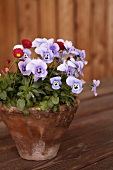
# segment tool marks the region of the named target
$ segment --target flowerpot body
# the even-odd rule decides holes
[[[0,107],[0,114],[2,119],[8,128],[9,131],[15,143],[19,153],[22,158],[29,160],[45,160],[50,159],[56,156],[60,145],[62,137],[73,119],[79,104],[79,100],[78,103],[73,107],[69,107],[65,105],[61,106],[59,112],[55,113],[51,111],[42,112],[44,111],[39,111],[34,108],[29,109],[30,113],[28,116],[25,116],[19,111],[14,106],[9,109],[5,106]]]

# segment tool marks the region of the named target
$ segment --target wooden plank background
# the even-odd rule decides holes
[[[6,64],[6,60],[9,59],[13,60],[12,49],[14,45],[21,42],[21,39],[26,38],[33,40],[37,37],[56,38],[54,39],[61,38],[71,40],[76,47],[77,48],[86,50],[87,57],[86,58],[89,63],[84,70],[85,75],[84,79],[88,81],[92,80],[94,78],[98,79],[102,79],[106,78],[113,77],[113,21],[112,17],[113,9],[113,0],[31,0],[0,0],[0,71]]]

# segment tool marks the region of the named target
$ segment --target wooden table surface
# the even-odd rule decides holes
[[[74,120],[73,121],[64,137],[60,148],[58,154],[54,159],[46,161],[28,161],[21,158],[18,153],[14,143],[11,138],[10,134],[9,134],[5,125],[0,121],[0,170],[81,170],[113,170],[113,79],[112,79],[105,81],[107,80],[101,82],[101,86],[98,89],[99,97],[93,97],[93,93],[88,91],[87,90],[80,95],[81,103]]]

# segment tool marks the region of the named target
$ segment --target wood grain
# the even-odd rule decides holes
[[[76,40],[74,36],[74,24],[73,26],[74,20],[74,15],[76,11],[76,8],[77,7],[73,6],[73,0],[58,0],[58,37],[63,39],[65,40],[69,40],[73,42],[73,45]]]
[[[91,0],[76,0],[76,10],[77,8],[76,25],[77,27],[75,31],[75,41],[77,38],[77,48],[82,49],[80,50],[85,50],[86,52],[86,60],[88,61],[88,65],[84,69],[85,80],[87,81],[91,80],[92,76],[91,68],[90,63],[91,65],[91,57],[90,53],[91,49],[91,9],[92,11],[91,4]]]
[[[113,155],[111,156],[110,156],[97,162],[98,163],[95,163],[84,168],[81,170],[100,170],[98,169],[103,170],[112,170],[113,168]]]
[[[92,18],[91,22],[92,30],[91,29],[92,35],[91,34],[92,38],[91,47],[91,51],[92,61],[91,59],[92,65],[92,70],[91,70],[94,78],[96,79],[100,79],[104,78],[105,74],[103,73],[106,71],[105,67],[106,61],[106,59],[107,58],[103,57],[107,55],[106,46],[106,34],[105,17],[106,5],[105,1],[107,0],[93,0],[92,8]]]
[[[106,68],[107,66],[106,71],[108,75],[108,77],[113,77],[113,20],[112,16],[113,12],[113,1],[111,0],[106,1],[108,2],[107,6],[108,4],[107,17],[108,15],[107,20],[107,31],[108,29],[107,34],[107,47],[108,51],[107,56],[109,56],[107,61],[106,66]]]
[[[92,114],[93,114],[106,110],[113,109],[113,102],[110,101],[113,101],[113,94],[109,94],[109,95],[104,96],[106,97],[102,96],[95,98],[93,98],[88,100],[84,100],[84,102],[81,102],[80,106],[77,112],[77,117],[86,116]]]
[[[98,96],[104,96],[109,94],[113,94],[113,79],[107,79],[107,82],[106,80],[102,80],[100,83],[99,87],[97,88]],[[92,98],[95,98],[93,91],[92,93],[89,87],[86,88],[85,87],[82,93],[81,92],[79,96],[80,100],[87,100],[88,98],[88,100]],[[110,88],[107,88],[108,87]]]
[[[18,27],[19,39],[20,43],[22,39],[26,38],[31,40],[32,41],[38,36],[39,36],[40,31],[39,22],[39,16],[38,12],[39,10],[38,1],[34,0],[30,1],[32,0],[17,0],[17,6],[18,16],[17,21]]]
[[[44,37],[49,38],[55,38],[56,40],[56,28],[57,30],[56,25],[56,1],[54,0],[49,0],[49,2],[46,0],[40,0],[40,17],[41,31],[40,35],[43,39]]]
[[[17,12],[15,7],[16,5],[15,0],[3,0],[5,1],[0,0],[0,24],[1,22],[0,27],[0,74],[2,69],[3,70],[6,65],[6,60],[9,59],[13,61],[14,59],[13,55],[12,54],[12,50],[15,43],[17,43],[18,38],[17,31]]]

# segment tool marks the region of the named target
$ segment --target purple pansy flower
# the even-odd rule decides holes
[[[53,60],[53,54],[51,50],[46,50],[48,51],[42,51],[41,55],[44,62],[49,63],[51,63]]]
[[[27,64],[31,62],[31,60],[32,59],[28,58],[24,61],[20,61],[18,64],[18,66],[22,74],[25,75],[29,76],[31,73],[31,69],[26,70],[26,68]]]
[[[72,42],[67,40],[64,42],[65,49],[66,47],[67,51],[68,49],[69,51],[72,46]]]
[[[72,91],[72,92],[78,94],[83,90],[82,85],[83,84],[81,80],[78,79],[73,76],[69,76],[66,80],[66,82],[70,87],[71,85]]]
[[[76,51],[81,58],[84,59],[85,59],[86,53],[85,55],[85,50],[82,50],[76,49]]]
[[[25,61],[27,58],[31,58],[30,54],[31,56],[31,52],[30,49],[25,48],[24,51],[23,49],[24,55],[20,58],[18,59],[23,60]]]
[[[85,50],[82,50],[76,49],[77,56],[79,56],[79,58],[84,64],[85,65],[89,64],[88,63],[88,61],[85,61],[86,53],[85,55]]]
[[[81,61],[75,61],[75,59],[73,58],[69,58],[71,59],[67,61],[68,66],[72,67],[76,69],[77,69],[77,70],[83,77],[83,73],[82,70],[84,66],[83,62]]]
[[[75,68],[69,67],[68,68],[66,72],[68,77],[69,76],[73,76],[75,73]]]
[[[93,80],[93,84],[92,91],[93,91],[95,96],[99,95],[98,94],[96,91],[97,86],[99,86],[100,82],[100,80]]]
[[[66,61],[64,61],[64,63],[59,65],[57,68],[57,70],[62,71],[67,73],[67,76],[71,76],[75,74],[75,68],[71,67],[67,65]]]
[[[61,84],[62,84],[61,81],[61,77],[59,76],[51,78],[50,77],[50,81],[52,85],[52,88],[56,90],[59,89]]]
[[[47,67],[47,64],[43,61],[40,59],[35,59],[31,60],[31,62],[27,64],[26,70],[31,70],[34,75],[34,81],[36,81],[40,78],[42,78],[44,80],[46,78],[47,74],[47,69],[46,71]]]
[[[59,57],[59,49],[60,49],[58,44],[56,43],[52,44],[49,46],[49,48],[52,52],[55,57]]]
[[[66,72],[68,68],[68,66],[65,60],[62,65],[61,63],[57,68],[57,70],[64,72]]]
[[[48,47],[48,44],[53,44],[54,39],[52,38],[47,40],[46,38],[36,38],[32,43],[32,47],[42,47],[40,46]]]

